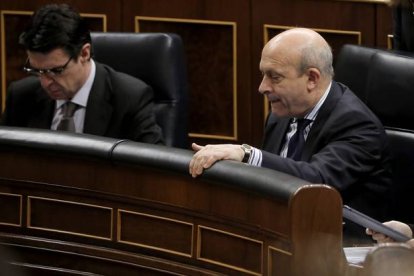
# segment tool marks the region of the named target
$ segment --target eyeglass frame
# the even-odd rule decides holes
[[[68,65],[73,58],[74,57],[70,56],[67,62],[63,65],[48,69],[38,69],[30,67],[30,61],[28,57],[24,65],[22,70],[29,74],[31,74],[37,76],[47,75],[48,76],[53,77],[61,75],[66,69]]]

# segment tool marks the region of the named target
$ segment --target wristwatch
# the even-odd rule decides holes
[[[246,144],[242,144],[241,147],[244,152],[244,156],[242,160],[243,163],[247,163],[250,157],[252,151],[252,147],[250,145]]]

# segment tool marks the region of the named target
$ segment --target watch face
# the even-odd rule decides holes
[[[249,152],[250,154],[251,149],[252,149],[250,145],[246,144],[242,144],[242,147],[245,152]]]

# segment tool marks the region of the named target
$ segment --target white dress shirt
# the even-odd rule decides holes
[[[304,116],[304,118],[313,121],[305,128],[304,132],[305,142],[313,123],[317,116],[320,108],[323,104],[325,100],[329,93],[332,83],[332,81],[326,90],[323,95],[315,106],[309,113]],[[280,157],[287,157],[288,145],[291,138],[296,132],[297,128],[297,118],[293,118],[290,125],[289,129],[286,135],[284,144],[280,153]],[[261,166],[262,162],[262,151],[252,146],[252,151],[249,159],[247,163],[251,165],[257,166]]]
[[[89,76],[84,84],[75,95],[71,100],[71,102],[75,103],[80,107],[76,110],[74,114],[74,118],[75,128],[77,133],[83,133],[85,116],[88,98],[95,78],[96,72],[96,66],[93,60],[91,58],[91,68]],[[59,123],[62,117],[62,107],[66,102],[66,100],[56,100],[55,110],[54,115],[52,122],[51,129],[56,130]]]

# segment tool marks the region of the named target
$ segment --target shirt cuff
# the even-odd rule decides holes
[[[259,166],[260,167],[262,163],[262,152],[258,149],[254,147],[252,147],[252,151],[250,155],[249,160],[248,159],[247,164],[255,166]]]

